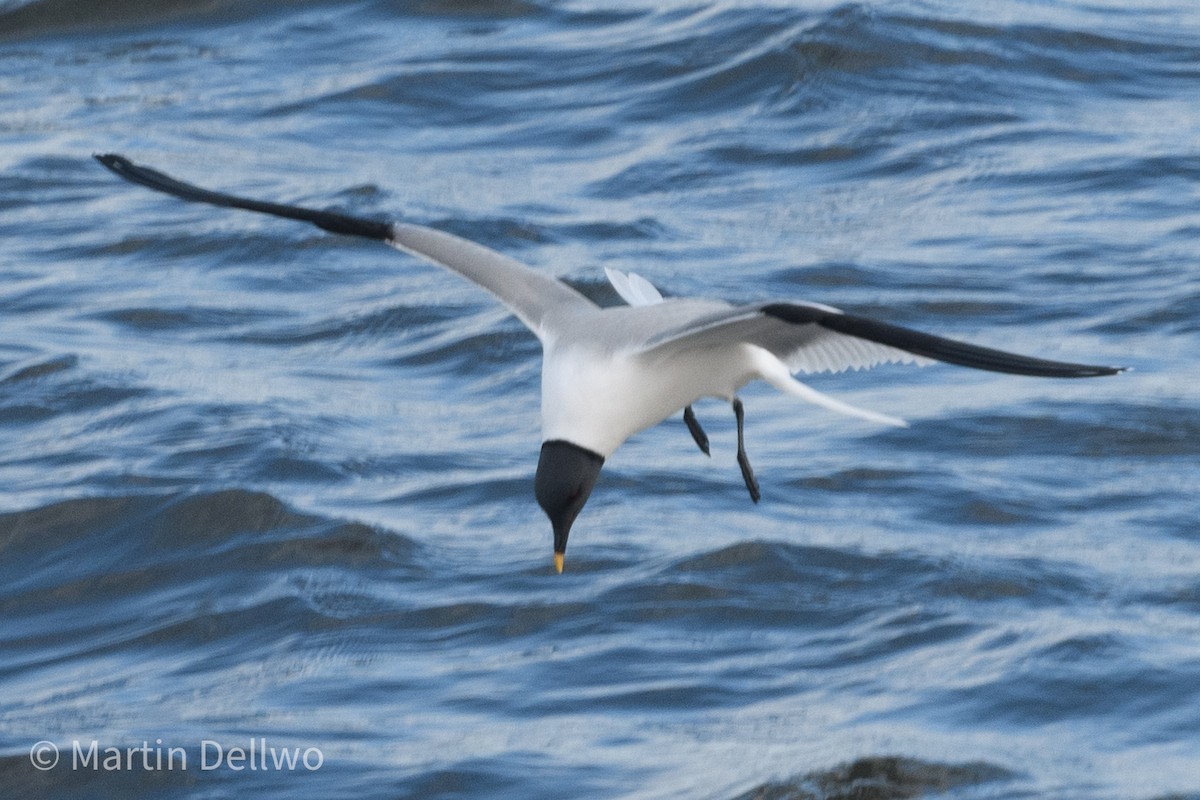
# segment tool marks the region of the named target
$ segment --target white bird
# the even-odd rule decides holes
[[[370,220],[336,213],[243,198],[199,188],[113,154],[95,156],[102,164],[128,181],[187,200],[248,210],[308,222],[331,232],[374,239],[458,273],[491,293],[539,338],[543,346],[542,393],[542,446],[535,479],[535,496],[552,524],[555,568],[561,573],[568,534],[591,492],[605,459],[632,435],[684,410],[684,419],[698,446],[707,454],[709,443],[690,406],[704,396],[730,401],[737,423],[737,460],[753,502],[761,496],[744,448],[743,406],[736,392],[758,378],[786,393],[834,411],[885,424],[906,425],[899,419],[848,405],[797,381],[791,374],[866,368],[886,362],[925,364],[940,361],[983,370],[1043,377],[1090,377],[1115,374],[1124,369],[1044,360],[973,345],[854,315],[826,305],[807,302],[778,302],[738,305],[709,299],[665,298],[642,277],[606,269],[610,282],[629,306],[602,308],[563,282],[493,250],[451,234],[421,225]]]

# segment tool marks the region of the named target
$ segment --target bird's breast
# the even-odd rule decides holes
[[[607,457],[628,437],[663,420],[704,396],[729,397],[754,376],[752,357],[743,345],[720,349],[677,352],[667,359],[626,352],[605,353],[583,346],[546,349],[542,377],[542,415],[543,441],[563,439]]]

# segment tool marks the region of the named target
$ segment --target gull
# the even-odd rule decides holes
[[[123,179],[184,200],[246,210],[306,222],[334,233],[374,239],[456,273],[491,293],[537,336],[543,348],[541,387],[542,444],[534,482],[535,498],[551,522],[555,570],[561,574],[570,530],[590,495],[605,460],[629,437],[683,411],[685,423],[699,449],[708,454],[709,442],[691,406],[705,396],[723,399],[731,404],[737,428],[737,461],[752,501],[759,502],[760,489],[744,447],[744,406],[736,393],[750,381],[761,380],[787,394],[830,410],[881,424],[904,426],[903,420],[842,402],[795,380],[794,374],[863,369],[885,363],[929,364],[936,361],[988,371],[1038,377],[1075,378],[1113,375],[1125,369],[1046,360],[975,345],[860,316],[820,303],[796,301],[735,304],[712,299],[666,298],[643,277],[606,268],[607,278],[627,305],[602,308],[563,281],[472,241],[420,224],[374,220],[333,212],[240,197],[195,186],[115,154],[95,155],[98,161]]]

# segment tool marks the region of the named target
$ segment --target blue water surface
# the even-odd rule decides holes
[[[900,798],[1200,799],[1200,7],[1188,0],[829,3],[311,0],[307,2],[0,0],[0,754],[0,796],[42,798]],[[765,499],[751,504],[734,461],[734,418],[723,401],[697,404],[714,456],[700,454],[678,417],[635,437],[613,456],[573,533],[566,574],[553,575],[550,530],[531,493],[539,442],[539,343],[470,283],[382,246],[256,215],[181,202],[119,181],[90,158],[109,150],[226,192],[431,225],[474,239],[563,278],[602,304],[617,304],[602,267],[638,271],[670,295],[810,299],[933,332],[1049,358],[1134,367],[1116,378],[1056,382],[936,366],[810,377],[814,388],[912,423],[892,430],[831,414],[756,385],[746,388],[747,444]]]

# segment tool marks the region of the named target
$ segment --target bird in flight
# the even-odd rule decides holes
[[[1039,377],[1074,378],[1113,375],[1124,368],[1051,361],[961,342],[849,313],[827,305],[795,301],[736,305],[714,299],[664,298],[644,277],[605,269],[611,284],[628,305],[602,308],[565,283],[491,249],[443,231],[416,224],[375,220],[332,212],[244,198],[195,186],[111,153],[95,158],[123,179],[185,200],[252,211],[310,223],[330,232],[378,240],[461,275],[491,293],[539,338],[543,349],[541,389],[542,443],[535,479],[535,497],[552,525],[555,569],[561,573],[568,535],[589,497],[604,462],[628,437],[683,411],[684,422],[701,451],[709,453],[708,440],[691,407],[704,396],[730,401],[737,426],[737,461],[752,501],[759,502],[760,490],[744,446],[744,407],[736,392],[753,380],[762,380],[785,393],[831,410],[884,424],[904,426],[903,420],[843,403],[796,380],[792,374],[866,368],[888,362],[926,364],[937,361],[983,370]]]

